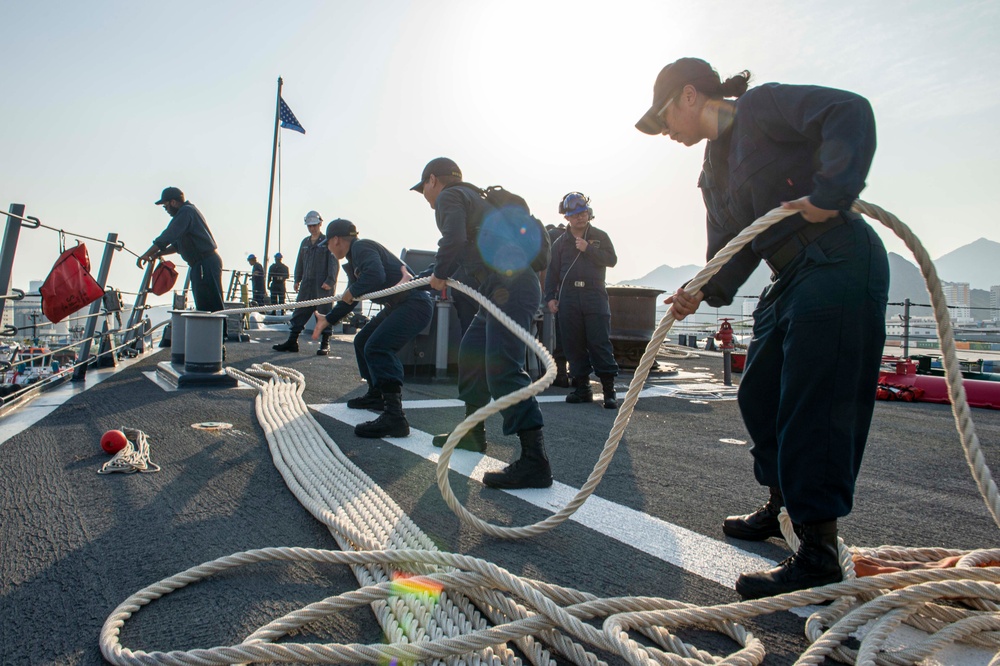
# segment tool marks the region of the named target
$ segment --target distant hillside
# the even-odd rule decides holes
[[[917,266],[899,255],[889,252],[890,276],[889,304],[886,315],[891,316],[903,313],[904,307],[892,303],[901,303],[908,297],[911,302],[911,316],[931,316],[931,310],[929,306],[930,298],[924,279]],[[993,316],[988,310],[990,306],[990,294],[988,289],[970,288],[970,305],[972,317],[976,319],[988,319]],[[942,282],[949,282],[943,277],[939,261],[934,261]],[[972,282],[964,279],[955,282]],[[1000,244],[992,243],[999,248]]]
[[[990,304],[989,284],[1000,284],[1000,243],[981,239],[934,261],[942,281],[967,282],[972,286],[978,283],[971,276],[978,274],[986,277],[980,279],[979,284],[986,284],[986,289],[971,287],[970,296],[973,318],[986,319],[992,317],[987,310]],[[899,254],[890,252],[888,256],[890,269],[889,303],[902,303],[908,297],[913,305],[929,305],[930,299],[923,277],[916,265]],[[695,276],[702,266],[688,265],[674,268],[667,265],[663,265],[643,276],[618,283],[623,284],[658,288],[670,293]],[[763,262],[738,292],[738,297],[757,296],[770,280],[770,271]],[[914,307],[911,311],[912,316],[926,316],[930,314],[930,307]],[[903,306],[888,305],[887,316],[894,316],[903,312]],[[994,259],[988,258],[989,252],[998,251],[998,256]],[[961,268],[948,268],[959,263],[969,262]],[[737,300],[732,307],[741,307]]]
[[[946,281],[968,283],[972,288],[989,291],[991,286],[1000,285],[1000,243],[985,238],[981,238],[971,243],[961,247],[935,260],[935,265],[940,278]]]
[[[675,268],[667,265],[662,265],[651,272],[639,278],[623,280],[617,284],[643,286],[661,289],[668,293],[673,293],[682,285],[691,279],[701,270],[702,266],[688,265]],[[770,271],[765,264],[761,264],[740,289],[737,296],[759,296],[761,291],[770,281]]]

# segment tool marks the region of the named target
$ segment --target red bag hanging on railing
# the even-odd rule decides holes
[[[178,273],[174,263],[162,259],[152,273],[152,277],[150,290],[156,295],[161,296],[169,292],[173,287],[178,277]]]
[[[85,244],[79,244],[75,247],[67,250],[60,255],[40,289],[43,315],[55,324],[68,316],[102,297],[104,291],[90,273],[90,263]]]

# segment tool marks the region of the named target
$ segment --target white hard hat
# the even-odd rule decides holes
[[[318,212],[313,210],[307,213],[304,219],[306,225],[321,224],[323,220],[321,216]]]

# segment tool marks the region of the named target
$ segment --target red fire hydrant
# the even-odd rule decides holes
[[[719,342],[723,353],[724,367],[724,386],[732,386],[732,366],[731,353],[734,348],[733,340],[734,336],[734,332],[732,327],[728,318],[722,318],[719,331],[713,336]]]
[[[721,343],[722,350],[734,348],[733,344],[734,332],[732,327],[728,318],[723,318],[721,321],[720,329],[714,336],[715,339]]]

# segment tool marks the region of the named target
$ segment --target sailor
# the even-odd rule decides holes
[[[274,263],[268,268],[268,285],[271,296],[271,302],[276,305],[281,305],[285,303],[286,295],[286,282],[289,276],[288,266],[282,262],[283,254],[279,252],[274,254]]]
[[[477,233],[489,206],[481,195],[481,189],[462,181],[462,171],[452,159],[441,157],[430,161],[423,170],[420,181],[410,189],[421,193],[435,213],[436,224],[441,235],[430,286],[439,292],[447,286],[446,280],[462,273],[473,278],[478,285],[477,290],[520,326],[528,329],[539,307],[541,295],[539,279],[529,265],[505,275],[487,266],[476,243]],[[525,369],[526,345],[484,309],[480,308],[462,338],[459,354],[459,398],[465,403],[467,416],[491,401],[531,384]],[[521,446],[520,458],[499,472],[487,472],[482,479],[485,485],[496,488],[539,488],[552,486],[552,476],[544,445],[542,415],[535,397],[502,410],[504,435],[518,434]],[[480,423],[460,441],[459,447],[483,452],[486,448],[484,424]],[[436,446],[443,446],[448,435],[439,435],[432,440]]]
[[[297,293],[296,302],[303,302],[332,296],[338,277],[339,267],[335,258],[327,250],[325,237],[322,230],[322,219],[318,211],[309,211],[304,219],[309,235],[301,241],[294,269],[294,287]],[[299,352],[298,338],[315,311],[321,314],[329,313],[331,308],[330,302],[324,304],[296,308],[289,322],[290,330],[288,338],[285,342],[271,346],[274,350],[284,352]],[[322,356],[329,355],[329,332],[320,338],[320,346],[316,353]]]
[[[403,365],[396,354],[430,324],[433,314],[433,304],[427,291],[411,289],[372,301],[383,308],[355,335],[354,344],[359,372],[369,386],[366,395],[347,401],[347,407],[354,409],[372,409],[383,412],[377,419],[355,426],[355,435],[366,438],[403,437],[409,435],[409,426],[401,405],[401,388],[403,381]],[[349,282],[339,301],[329,314],[316,313],[316,321],[312,336],[314,340],[329,332],[328,328],[354,310],[355,299],[363,295],[383,290],[412,279],[412,274],[408,267],[377,242],[359,238],[357,228],[349,220],[335,219],[326,226],[327,250],[338,260],[348,259],[344,267]]]
[[[251,267],[251,272],[250,276],[252,291],[252,300],[255,305],[268,305],[268,299],[265,287],[265,275],[264,268],[252,252],[246,259]]]
[[[825,87],[768,83],[748,90],[748,70],[723,81],[706,61],[685,57],[662,69],[655,82],[652,106],[635,126],[649,135],[663,134],[689,147],[708,139],[699,183],[707,209],[709,258],[757,218],[778,205],[795,212],[745,245],[701,290],[689,295],[682,288],[666,300],[678,321],[695,312],[703,300],[713,307],[725,306],[763,258],[773,272],[772,283],[763,291],[754,314],[754,330],[738,395],[741,414],[752,440],[755,479],[770,490],[770,500],[754,513],[726,518],[722,529],[728,536],[752,541],[780,536],[778,513],[785,506],[801,543],[796,553],[772,570],[740,575],[735,587],[743,598],[759,598],[841,581],[836,521],[851,511],[855,486],[870,425],[885,334],[888,264],[885,248],[872,228],[849,209],[864,187],[876,146],[873,111],[867,100],[855,94]],[[817,364],[816,354],[834,349]]]
[[[161,197],[155,204],[162,206],[171,217],[171,221],[146,252],[136,260],[141,269],[144,263],[177,251],[188,265],[193,299],[197,310],[207,312],[216,312],[224,309],[224,305],[221,279],[222,261],[217,251],[218,247],[203,215],[191,202],[187,201],[183,192],[178,187],[168,187],[162,190]],[[223,320],[223,338],[225,339],[226,321]]]
[[[563,196],[558,208],[568,221],[568,232],[561,235],[552,246],[552,256],[546,276],[545,292],[548,310],[558,316],[559,333],[575,391],[566,396],[566,402],[573,404],[593,402],[593,394],[590,384],[590,375],[593,370],[602,382],[604,408],[614,409],[618,407],[614,382],[618,372],[610,337],[610,308],[606,285],[606,269],[617,264],[615,249],[607,233],[591,224],[594,215],[589,198],[577,191]]]

